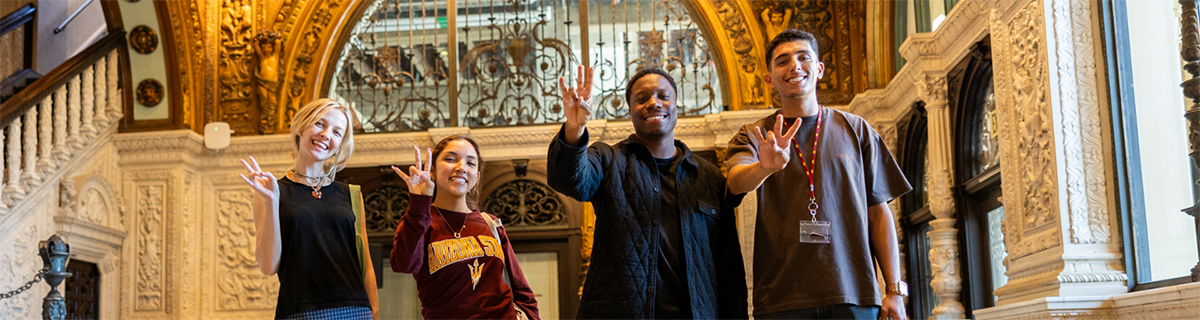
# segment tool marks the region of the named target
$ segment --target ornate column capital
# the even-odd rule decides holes
[[[918,79],[916,85],[919,89],[919,95],[926,104],[926,109],[937,109],[944,108],[948,103],[946,75],[941,74],[925,74],[922,78]]]

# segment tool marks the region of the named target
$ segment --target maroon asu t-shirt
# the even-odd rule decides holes
[[[530,319],[538,319],[537,303],[515,258],[505,259],[514,255],[503,228],[499,229],[499,240],[479,212],[463,213],[437,209],[431,206],[432,196],[410,195],[409,209],[398,225],[391,257],[392,271],[413,274],[418,286],[418,295],[422,305],[422,316],[427,319],[515,319],[514,301],[526,312]],[[503,275],[506,262],[512,266],[511,288],[504,283]],[[460,231],[460,237],[455,237],[454,231]]]

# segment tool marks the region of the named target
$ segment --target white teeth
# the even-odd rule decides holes
[[[465,184],[466,183],[466,179],[465,178],[457,177],[452,177],[448,179],[452,182],[453,182]]]
[[[644,120],[657,120],[664,119],[667,117],[664,115],[661,115],[657,116],[653,116],[645,117]]]

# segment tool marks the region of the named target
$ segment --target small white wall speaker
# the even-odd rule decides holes
[[[204,137],[206,148],[217,150],[229,147],[231,135],[233,132],[227,122],[212,122],[207,124],[204,129]]]

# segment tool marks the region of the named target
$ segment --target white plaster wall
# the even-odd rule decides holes
[[[127,32],[132,31],[136,26],[144,25],[152,28],[159,39],[156,50],[148,54],[142,54],[130,49],[129,57],[132,86],[136,87],[142,80],[149,78],[158,80],[165,88],[169,88],[165,65],[163,33],[158,23],[154,1],[140,1],[133,3],[126,1],[117,1],[122,15],[122,20]],[[132,116],[136,120],[147,120],[166,119],[170,117],[169,94],[163,94],[160,103],[153,107],[148,107],[138,103],[134,98],[133,114],[128,116]]]
[[[78,8],[84,4],[87,0],[41,0],[36,3],[37,7],[37,52],[35,71],[44,75],[100,38],[107,35],[107,26],[103,16],[100,1],[95,1],[82,11],[62,32],[56,34],[52,31]]]
[[[1190,163],[1187,154],[1186,123],[1183,117],[1186,105],[1179,84],[1183,81],[1181,67],[1183,63],[1178,52],[1181,36],[1175,1],[1141,1],[1136,4],[1131,2],[1126,5],[1129,24],[1131,54],[1142,181],[1147,226],[1151,273],[1153,281],[1188,275],[1197,261],[1197,248],[1193,245],[1180,245],[1195,242],[1194,220],[1179,210],[1192,206]]]

